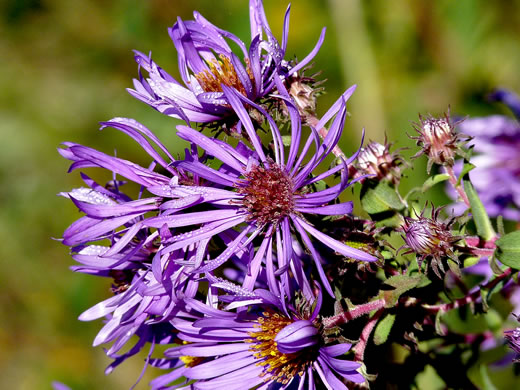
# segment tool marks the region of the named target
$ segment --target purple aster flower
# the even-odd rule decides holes
[[[366,261],[377,260],[372,255],[339,242],[315,228],[303,215],[344,215],[352,212],[352,202],[336,203],[340,194],[349,186],[347,171],[347,166],[357,155],[322,173],[314,173],[336,146],[341,136],[346,114],[346,101],[354,91],[354,87],[348,89],[319,122],[317,128],[323,128],[330,119],[335,116],[325,139],[321,142],[316,130],[311,127],[311,135],[302,143],[301,120],[297,110],[278,79],[277,87],[282,93],[290,114],[291,124],[291,143],[286,154],[280,132],[273,120],[264,109],[236,91],[224,86],[224,93],[239,118],[253,149],[240,144],[236,150],[227,144],[208,137],[186,126],[178,126],[178,136],[203,149],[208,156],[220,161],[220,166],[216,169],[195,161],[176,161],[173,166],[187,172],[195,173],[211,185],[200,186],[171,183],[163,188],[163,193],[177,194],[180,202],[185,197],[199,196],[198,209],[204,204],[214,203],[204,211],[186,211],[181,214],[171,214],[165,206],[163,214],[143,221],[144,226],[155,228],[166,227],[195,227],[164,242],[164,254],[205,239],[210,239],[230,229],[238,229],[235,237],[220,254],[211,259],[206,259],[195,271],[199,273],[210,272],[218,268],[234,254],[251,244],[256,243],[257,248],[248,265],[249,271],[244,281],[243,287],[251,290],[264,262],[269,287],[275,294],[280,295],[275,276],[280,275],[287,296],[291,295],[287,281],[288,273],[283,271],[295,265],[296,257],[293,253],[293,241],[301,242],[311,254],[325,288],[332,296],[332,290],[322,268],[322,258],[313,241],[317,241],[336,252],[354,259]],[[267,121],[272,135],[272,154],[264,147],[243,104],[253,107],[263,114]],[[318,191],[312,191],[313,184],[340,173],[342,178],[337,185]],[[297,268],[294,278],[304,278],[302,270]],[[301,279],[297,285],[302,286]]]
[[[282,41],[281,45],[273,35],[267,21],[261,0],[250,0],[251,43],[248,49],[238,37],[213,25],[200,14],[194,11],[194,21],[184,21],[179,18],[173,27],[168,30],[178,53],[179,68],[182,80],[181,84],[162,69],[148,56],[136,51],[135,59],[141,68],[148,72],[148,79],[139,72],[139,80],[134,80],[134,89],[128,89],[133,96],[167,115],[188,121],[201,122],[210,122],[219,120],[233,113],[227,96],[223,90],[223,86],[234,88],[241,94],[254,102],[267,95],[274,88],[275,80],[282,71],[282,78],[288,78],[308,64],[317,53],[324,39],[324,28],[315,48],[297,65],[292,65],[283,60],[286,51],[289,23],[289,7],[285,16]],[[241,53],[237,56],[231,49],[228,42],[235,44],[240,48]]]
[[[183,388],[184,384],[166,387],[181,377],[185,377],[187,381],[196,381],[191,384],[192,389],[224,389],[228,390],[249,388],[264,389],[316,389],[320,382],[330,389],[348,389],[344,381],[359,383],[366,381],[357,370],[362,364],[338,358],[352,348],[350,343],[326,345],[319,316],[321,305],[321,299],[317,300],[314,311],[306,310],[300,314],[285,306],[267,291],[257,292],[266,298],[263,303],[251,306],[248,312],[240,311],[236,313],[222,311],[193,299],[186,300],[187,306],[191,310],[184,316],[179,316],[171,322],[179,332],[178,336],[184,344],[165,351],[165,356],[181,359],[177,369],[152,381],[152,389]]]
[[[472,137],[468,145],[473,145],[475,154],[470,161],[476,167],[469,174],[471,180],[490,216],[494,217],[501,215],[507,219],[520,221],[520,124],[516,121],[505,116],[496,115],[485,117],[467,119],[458,126],[460,131]],[[514,98],[510,97],[505,103]]]

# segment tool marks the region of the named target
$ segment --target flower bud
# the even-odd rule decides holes
[[[411,158],[417,158],[424,153],[428,158],[427,172],[429,173],[433,164],[453,166],[454,162],[454,158],[460,143],[460,134],[455,133],[454,129],[455,124],[451,123],[448,114],[443,118],[435,118],[431,117],[425,118],[419,115],[420,123],[413,126],[419,135],[409,138],[416,140],[417,145],[422,149],[415,155]]]
[[[432,209],[432,218],[427,218],[422,215],[415,219],[406,217],[404,223],[401,229],[404,233],[403,238],[405,242],[404,247],[410,249],[405,253],[416,253],[418,256],[418,264],[420,268],[423,261],[427,258],[431,259],[431,265],[437,276],[441,277],[439,270],[445,272],[442,260],[448,257],[458,263],[458,259],[453,250],[453,244],[462,238],[452,235],[450,228],[451,222],[445,223],[438,220],[438,215],[441,209]]]
[[[278,350],[282,353],[287,354],[299,352],[302,349],[316,345],[318,341],[318,330],[309,320],[299,320],[286,326],[276,335],[275,340]]]
[[[371,142],[363,148],[361,148],[354,166],[355,170],[354,176],[357,177],[364,175],[371,175],[373,179],[380,181],[381,180],[388,180],[395,184],[399,183],[401,175],[400,166],[403,162],[400,156],[396,153],[391,153],[390,150],[391,144],[387,144],[385,140],[385,145],[375,142]]]

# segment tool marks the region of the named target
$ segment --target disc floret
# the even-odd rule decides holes
[[[260,226],[270,223],[276,223],[286,216],[290,215],[294,210],[295,204],[292,179],[277,163],[272,163],[265,167],[258,165],[253,167],[249,172],[245,174],[245,180],[243,186],[239,187],[238,192],[243,195],[242,204],[249,214],[248,219],[256,221],[257,225]]]

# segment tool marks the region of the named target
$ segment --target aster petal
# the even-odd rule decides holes
[[[222,84],[222,89],[228,100],[247,132],[250,140],[254,148],[258,154],[262,162],[266,162],[267,158],[264,153],[262,145],[259,137],[255,130],[252,122],[249,115],[240,101],[240,94],[231,88],[230,88]]]
[[[321,232],[316,229],[299,217],[295,216],[294,215],[293,220],[297,221],[303,228],[317,239],[332,249],[345,256],[364,261],[375,261],[378,259],[373,256],[367,253],[357,249],[348,246],[332,238]]]
[[[252,290],[259,273],[262,260],[263,259],[267,249],[270,244],[271,240],[270,236],[272,231],[272,227],[271,225],[266,233],[266,237],[262,241],[253,258],[249,264],[249,269],[244,279],[243,288],[247,289]]]
[[[323,375],[320,375],[326,384],[335,390],[348,390],[347,386],[336,377],[332,372],[324,361],[319,357],[318,356],[318,361],[322,370]],[[314,363],[316,368],[317,364],[315,363]]]
[[[203,314],[217,317],[226,318],[232,318],[236,315],[234,313],[222,311],[211,307],[191,298],[185,300],[187,305],[193,309]]]
[[[89,321],[101,318],[114,311],[117,306],[116,306],[122,297],[120,295],[116,295],[109,298],[95,305],[82,313],[78,318],[81,321]]]
[[[249,226],[244,228],[244,229],[236,239],[229,245],[226,248],[221,254],[214,259],[207,262],[208,263],[196,271],[200,273],[212,271],[221,265],[229,259],[236,251],[239,246],[245,246],[241,240],[254,228],[251,226]],[[257,231],[252,234],[256,235],[261,231],[257,229]]]
[[[284,101],[288,111],[291,123],[291,143],[289,149],[289,153],[286,165],[288,171],[292,171],[294,162],[295,162],[300,144],[301,134],[301,120],[298,111],[297,107],[295,107],[294,103],[287,90],[280,78],[276,77],[275,82],[278,92],[281,94],[280,98]],[[282,144],[282,150],[283,148],[283,142]]]
[[[249,365],[218,377],[207,381],[199,381],[194,385],[196,390],[212,390],[217,389],[238,390],[242,390],[244,385],[244,380],[247,380],[247,385],[253,388],[264,381],[264,378],[260,375],[263,371],[263,367],[252,364]]]
[[[210,181],[214,183],[226,186],[233,186],[235,179],[232,177],[222,172],[213,169],[199,162],[180,161],[175,163],[176,167],[192,172],[197,172],[198,176]]]
[[[226,221],[215,223],[205,225],[199,228],[186,233],[182,233],[172,237],[173,244],[165,244],[165,248],[160,252],[164,253],[168,253],[186,246],[193,243],[201,241],[204,239],[210,238],[221,232],[238,225],[245,221],[245,214],[235,218],[231,218]]]
[[[170,166],[156,151],[147,139],[142,135],[140,133],[144,134],[155,142],[155,143],[166,155],[172,161],[176,161],[169,152],[155,135],[143,125],[133,119],[125,118],[114,118],[106,122],[101,122],[101,130],[107,127],[111,127],[115,129],[119,130],[133,138],[154,160],[171,173],[176,175],[176,172],[172,170]]]
[[[298,63],[292,68],[289,71],[288,76],[290,76],[294,74],[305,67],[317,54],[321,47],[324,41],[326,30],[326,28],[323,28],[320,34],[320,36],[315,46],[312,50],[303,60]]]
[[[286,52],[289,31],[290,13],[291,5],[289,4],[286,10],[284,17],[283,27],[282,30],[282,44],[281,46],[284,53]]]
[[[79,210],[85,213],[90,217],[95,218],[105,218],[136,214],[142,214],[159,209],[157,205],[159,198],[149,198],[136,201],[127,202],[122,204],[114,204],[110,205],[104,204],[94,204],[76,199],[74,195],[71,195],[70,198]]]
[[[107,169],[116,173],[146,187],[152,185],[169,182],[167,178],[154,172],[141,167],[140,166],[129,161],[107,155],[103,153],[87,147],[75,144],[68,148],[75,156],[91,164],[90,166],[96,166]],[[71,169],[74,169],[80,167],[76,165]]]
[[[213,210],[198,212],[187,213],[179,215],[160,216],[149,218],[143,221],[144,226],[159,228],[166,224],[169,228],[176,227],[187,226],[210,222],[231,218],[239,215],[240,211],[233,209],[229,209],[227,210],[223,209],[221,210]]]
[[[182,138],[199,146],[205,150],[209,154],[217,158],[240,173],[244,170],[244,166],[225,150],[221,147],[212,139],[202,134],[201,133],[186,126],[180,125],[177,128],[177,135]]]
[[[206,25],[210,26],[221,35],[231,40],[239,46],[241,50],[244,57],[247,57],[247,50],[245,44],[237,37],[233,34],[225,30],[221,29],[214,25],[202,16],[202,15],[195,11],[194,16],[195,20],[202,25]]]
[[[322,282],[326,290],[333,298],[334,294],[331,287],[327,277],[324,271],[321,263],[322,261],[321,257],[314,247],[312,243],[304,229],[299,222],[299,218],[292,216],[292,220],[302,239],[304,244],[311,253],[312,257],[314,261]]]
[[[358,86],[354,84],[345,91],[336,101],[322,117],[316,126],[317,129],[324,127],[327,122],[335,115],[348,100],[352,95],[357,87]]]
[[[286,326],[276,335],[275,340],[278,350],[283,353],[296,353],[307,347],[309,347],[317,344],[317,339],[318,329],[310,322],[306,320],[298,320]]]
[[[238,352],[221,357],[215,360],[200,364],[190,368],[186,372],[186,376],[192,379],[207,379],[217,377],[254,363],[255,360],[249,351],[241,351],[243,352]]]
[[[282,137],[278,128],[275,122],[265,109],[260,106],[241,94],[235,95],[246,104],[251,106],[259,111],[264,117],[268,122],[270,127],[274,142],[273,144],[274,148],[275,158],[275,162],[283,167],[284,165],[284,147]]]
[[[121,217],[117,217],[101,221],[83,230],[75,229],[71,229],[72,225],[64,234],[63,243],[68,246],[74,246],[94,240],[96,240],[103,235],[125,224],[135,218],[134,214],[129,216],[126,215]]]
[[[345,203],[341,203],[327,206],[315,207],[296,207],[295,210],[304,213],[308,213],[324,215],[343,215],[350,214],[353,209],[353,202],[347,202]]]
[[[320,351],[327,354],[328,355],[334,357],[345,354],[346,353],[351,349],[352,344],[346,343],[342,343],[330,346],[322,347]]]

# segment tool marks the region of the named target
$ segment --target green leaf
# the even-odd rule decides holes
[[[467,268],[472,266],[478,263],[480,259],[480,257],[476,256],[470,256],[472,257],[468,257],[463,260],[463,268]]]
[[[455,261],[454,260],[449,258],[448,261],[448,265],[450,269],[458,278],[462,279],[462,275],[459,264]]]
[[[475,223],[477,230],[477,234],[482,238],[487,241],[491,240],[495,235],[491,222],[484,207],[471,183],[468,181],[464,180],[464,188],[465,192],[468,197],[473,215]]]
[[[292,139],[291,141],[291,136],[289,135],[282,135],[282,141],[283,145],[288,147],[289,146],[291,145]]]
[[[443,315],[446,313],[440,309],[436,314],[435,319],[435,329],[437,334],[441,336],[444,336],[448,333],[443,329],[441,320]]]
[[[463,168],[457,182],[457,185],[460,185],[462,178],[472,170],[476,167],[472,164],[468,162],[465,162],[463,166]]]
[[[389,290],[383,291],[383,294],[387,303],[386,307],[393,307],[396,303],[400,296],[404,293],[414,288],[418,288],[423,287],[427,285],[432,282],[423,274],[420,274],[415,276],[403,275],[395,275],[386,280],[384,283],[394,288],[394,290]]]
[[[482,389],[485,390],[497,390],[497,389],[490,379],[486,365],[481,365],[480,368],[480,373],[483,385]]]
[[[504,271],[497,262],[496,253],[494,253],[491,257],[490,255],[489,262],[488,260],[491,269],[494,274],[497,275],[501,274]]]
[[[504,236],[505,234],[504,224],[503,217],[502,215],[498,215],[497,220],[497,229],[500,236]]]
[[[520,269],[520,231],[514,231],[502,237],[498,240],[496,242],[497,249],[495,253],[497,258],[504,264],[512,268],[516,269]]]
[[[441,316],[442,322],[446,324],[451,332],[459,334],[484,333],[485,331],[497,329],[501,326],[502,321],[499,314],[494,309],[490,308],[488,312],[483,314],[472,314],[470,306],[465,306],[458,309],[454,309],[447,312]]]
[[[398,213],[392,211],[391,216],[386,216],[387,213],[381,213],[376,215],[372,214],[371,217],[376,223],[375,224],[376,228],[383,227],[389,227],[396,228],[402,225],[404,221],[402,216]]]
[[[395,189],[391,187],[388,183],[380,182],[376,185],[367,182],[362,188],[361,197],[361,204],[365,211],[370,214],[375,214],[393,210],[400,210],[404,208],[404,205]]]
[[[395,321],[395,314],[388,313],[382,320],[380,320],[375,329],[374,336],[374,344],[379,345],[384,344],[387,340],[392,327]]]
[[[448,174],[442,173],[441,173],[428,178],[424,183],[421,190],[423,192],[425,192],[435,185],[441,182],[448,180],[450,176]]]

